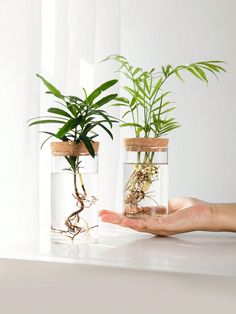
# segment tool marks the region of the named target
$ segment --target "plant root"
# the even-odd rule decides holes
[[[157,208],[161,208],[150,195],[149,189],[152,183],[158,180],[159,176],[159,166],[155,164],[140,164],[135,166],[135,169],[129,179],[125,187],[125,210],[124,214],[126,215],[133,216],[142,214],[144,210],[146,212],[152,207],[141,207],[137,205],[145,198],[150,198],[155,203]]]
[[[81,187],[83,192],[79,193],[76,182],[76,174],[74,174],[74,184],[75,194],[71,194],[76,200],[76,206],[79,209],[75,211],[70,214],[66,219],[64,223],[66,227],[66,230],[62,229],[58,229],[51,226],[51,230],[56,233],[60,233],[69,238],[73,241],[78,235],[82,233],[86,233],[88,234],[90,230],[95,228],[99,225],[95,225],[90,227],[87,222],[84,218],[80,217],[80,214],[84,209],[89,208],[94,204],[96,203],[97,199],[94,195],[89,198],[88,199],[87,194],[81,177],[80,176],[81,182]],[[83,222],[83,225],[80,223]]]
[[[126,206],[125,208],[124,215],[129,218],[150,218],[154,216],[156,217],[160,217],[166,214],[167,214],[167,208],[163,206],[158,206],[140,207],[132,207]]]

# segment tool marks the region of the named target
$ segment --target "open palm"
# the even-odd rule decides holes
[[[169,214],[165,215],[155,214],[151,216],[147,215],[141,218],[129,218],[122,214],[120,214],[107,210],[102,210],[100,214],[102,221],[105,222],[116,224],[136,230],[141,232],[145,232],[163,236],[173,235],[174,234],[198,230],[209,231],[218,231],[218,225],[215,218],[212,204],[193,198],[176,198],[169,201]]]

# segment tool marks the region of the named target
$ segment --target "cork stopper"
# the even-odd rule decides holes
[[[169,139],[165,138],[126,138],[123,140],[123,144],[125,148],[125,150],[129,151],[142,152],[142,151],[147,152],[151,152],[164,151],[167,149],[168,145]]]
[[[72,142],[52,142],[51,145],[51,151],[53,156],[75,156],[86,155],[90,155],[84,143],[82,142],[78,143]],[[93,142],[92,144],[96,155],[98,153],[99,145],[101,143],[97,142]]]

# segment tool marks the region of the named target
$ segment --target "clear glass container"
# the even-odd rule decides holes
[[[168,139],[160,138],[128,138],[124,140],[124,173],[123,177],[124,183],[124,196],[123,200],[124,206],[124,214],[129,217],[137,218],[143,215],[146,217],[154,215],[168,214]]]
[[[51,238],[53,242],[64,243],[69,241],[78,242],[96,241],[97,237],[98,221],[98,159],[97,152],[99,143],[95,142],[94,150],[96,154],[93,159],[89,154],[83,143],[77,144],[73,142],[56,142],[51,143],[52,153],[51,193]]]

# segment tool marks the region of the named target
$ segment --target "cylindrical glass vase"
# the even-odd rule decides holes
[[[64,243],[69,241],[78,242],[96,241],[97,237],[98,221],[98,215],[97,211],[98,205],[98,154],[99,142],[94,142],[93,146],[95,153],[95,158],[91,157],[87,149],[83,143],[67,142],[51,142],[52,160],[51,187],[51,238],[53,242]]]
[[[124,183],[124,214],[128,217],[138,218],[139,217],[144,217],[148,218],[149,216],[167,214],[168,212],[168,139],[162,138],[128,138],[124,140],[124,177],[123,175]]]

